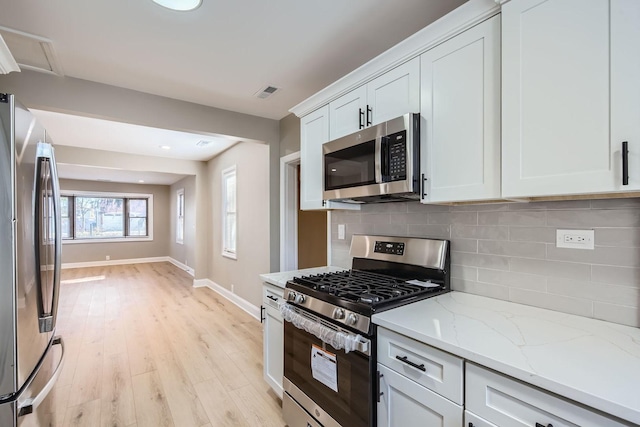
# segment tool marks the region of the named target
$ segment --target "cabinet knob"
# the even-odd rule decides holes
[[[546,426],[540,423],[537,423],[536,421],[535,427],[552,427],[554,426],[550,423],[546,425]]]

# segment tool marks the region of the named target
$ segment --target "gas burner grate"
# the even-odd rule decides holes
[[[355,270],[322,274],[293,278],[294,282],[319,292],[333,295],[343,300],[374,306],[379,303],[408,297],[415,294],[421,294],[434,292],[442,290],[442,287],[427,288],[407,283],[405,279],[398,278],[381,274]]]

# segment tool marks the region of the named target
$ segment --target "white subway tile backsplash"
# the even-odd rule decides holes
[[[534,211],[528,210],[515,212],[511,211],[507,212],[478,212],[478,224],[483,225],[504,225],[527,226],[542,226],[546,225],[547,211]]]
[[[479,282],[497,284],[506,286],[532,290],[541,292],[545,292],[547,288],[547,279],[545,276],[519,273],[508,271],[504,271],[484,269],[479,268],[477,274],[477,278]]]
[[[640,247],[640,228],[633,228],[622,227],[618,228],[595,228],[595,242],[600,246],[636,247]]]
[[[520,258],[510,258],[510,270],[516,272],[544,275],[548,277],[558,277],[579,280],[589,280],[591,268],[589,264],[574,263],[554,261]]]
[[[640,288],[612,285],[580,281],[576,281],[553,278],[549,278],[547,288],[548,293],[568,296],[579,295],[584,298],[596,301],[604,302],[635,307],[640,307]]]
[[[620,199],[536,202],[526,203],[469,204],[453,206],[425,205],[415,202],[362,205],[361,211],[332,211],[332,264],[348,268],[351,262],[348,252],[351,235],[358,234],[408,235],[412,236],[450,239],[452,260],[451,270],[452,288],[456,290],[629,325],[640,326],[640,198]],[[595,250],[555,248],[556,228],[595,229]],[[337,224],[346,224],[347,240],[337,240]]]
[[[594,265],[592,268],[592,275],[591,279],[593,282],[631,286],[640,286],[640,268],[634,267],[622,267],[602,265]]]
[[[505,256],[500,256],[484,254],[478,254],[462,252],[451,252],[451,263],[454,264],[494,269],[505,270],[509,270],[509,258]]]
[[[478,240],[472,239],[453,238],[450,239],[451,243],[451,250],[458,252],[467,252],[478,253]]]
[[[598,245],[592,250],[561,248],[557,248],[554,243],[547,245],[547,259],[554,260],[594,264],[611,265],[631,267],[637,265],[640,258],[640,248],[603,247]]]
[[[594,304],[594,318],[636,327],[640,327],[640,311],[635,307],[625,306],[600,302],[595,301]]]
[[[509,228],[504,226],[476,226],[460,225],[454,224],[451,229],[451,238],[469,238],[476,239],[499,240],[508,240]]]
[[[469,281],[456,278],[451,278],[451,286],[453,290],[475,294],[503,300],[509,300],[509,292],[510,288],[507,286]]]
[[[509,240],[516,241],[541,242],[542,243],[555,243],[556,239],[556,228],[546,227],[525,227],[513,226],[509,228]]]
[[[532,258],[545,259],[546,253],[546,244],[542,243],[522,242],[503,241],[483,240],[478,241],[478,253],[482,253],[500,255],[521,257],[528,258]]]
[[[593,301],[584,298],[570,297],[540,292],[533,291],[511,287],[509,290],[509,300],[515,302],[563,312],[588,317],[593,317]]]

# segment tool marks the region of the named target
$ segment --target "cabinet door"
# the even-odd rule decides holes
[[[614,189],[614,182],[621,179],[621,162],[620,149],[610,146],[610,33],[610,0],[513,0],[502,6],[503,89],[502,123],[503,165],[502,186],[504,197],[533,196],[606,192]]]
[[[463,419],[463,411],[462,407],[421,386],[409,379],[378,363],[378,370],[381,375],[380,382],[380,390],[382,394],[377,405],[378,427],[395,427],[399,426],[406,427],[458,427],[462,425]]]
[[[420,104],[420,67],[419,58],[415,58],[395,68],[384,74],[367,84],[367,107],[371,110],[364,115],[368,125],[374,125],[400,116],[407,113],[415,113],[419,112]]]
[[[447,202],[497,199],[501,197],[500,184],[500,16],[498,15],[437,46],[421,56],[421,145],[421,168],[427,178],[426,197],[422,202]]]
[[[265,284],[263,287],[263,304],[265,309],[263,324],[263,375],[265,380],[274,391],[282,398],[283,388],[283,364],[284,340],[283,319],[278,308],[278,303],[283,299],[283,290]]]
[[[330,140],[333,140],[349,134],[353,133],[366,126],[366,87],[362,86],[335,100],[329,104],[330,130],[329,134]]]
[[[300,209],[305,210],[340,209],[359,210],[361,205],[336,202],[323,202],[323,178],[324,180],[322,145],[329,140],[329,106],[327,105],[301,118],[301,131],[300,152],[301,156],[300,175]]]
[[[629,183],[626,187],[622,185],[620,175],[616,174],[615,184],[617,189],[624,191],[640,189],[640,1],[634,0],[612,0],[611,5],[611,130],[612,151],[618,159],[614,166],[619,165],[619,152],[623,141],[627,141],[629,149]]]

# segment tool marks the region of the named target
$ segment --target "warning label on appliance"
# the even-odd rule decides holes
[[[326,351],[316,345],[312,345],[311,358],[312,377],[322,383],[337,393],[338,390],[337,381],[337,364],[336,355]]]

